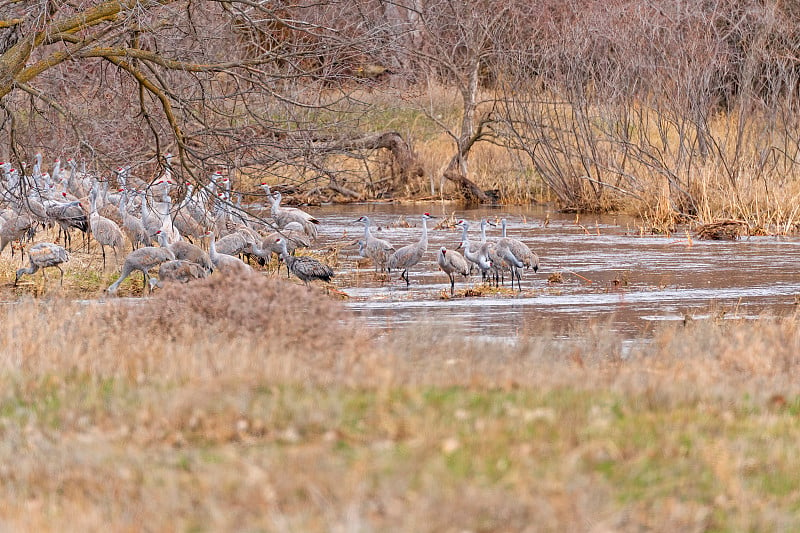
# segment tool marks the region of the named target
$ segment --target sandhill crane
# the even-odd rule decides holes
[[[157,231],[161,230],[162,220],[155,215],[157,214],[153,212],[148,205],[146,192],[140,190],[139,194],[141,202],[140,206],[141,212],[141,218],[142,224],[149,240],[148,244],[153,244]]]
[[[269,194],[269,186],[265,184],[261,184],[267,192],[267,197],[271,204],[271,214],[273,219],[279,228],[283,228],[291,222],[296,222],[300,224],[305,232],[313,239],[317,239],[317,228],[316,226],[320,224],[319,220],[302,210],[297,208],[279,206],[282,199],[282,195],[278,190],[273,194]]]
[[[407,288],[410,284],[408,276],[408,270],[419,262],[422,258],[427,249],[428,241],[428,237],[427,220],[434,218],[428,213],[422,214],[422,234],[420,240],[416,243],[399,248],[392,254],[387,261],[387,270],[390,274],[392,270],[404,269],[400,277],[406,280]]]
[[[8,216],[4,216],[0,221],[0,254],[10,242],[22,240],[23,237],[32,235],[35,222],[29,215],[18,213],[10,209]],[[14,254],[14,249],[12,245],[12,258]]]
[[[183,283],[188,283],[194,280],[207,278],[210,272],[198,264],[191,261],[177,259],[164,262],[159,267],[157,280],[151,277],[149,280],[150,289],[157,288],[162,288],[164,283],[174,282]]]
[[[188,199],[184,204],[191,218],[203,227],[207,227],[212,224],[211,216],[207,205],[213,183],[213,174],[212,181],[208,188],[199,188],[193,193],[193,185],[187,182],[187,191],[186,195]],[[205,232],[203,232],[202,237]]]
[[[77,162],[71,158],[66,161],[70,167],[70,174],[67,183],[67,191],[79,199],[87,196],[91,189],[91,181],[84,171],[79,173],[77,169]]]
[[[461,245],[464,249],[464,257],[469,261],[478,267],[482,274],[482,281],[486,280],[489,271],[492,267],[492,263],[489,257],[488,248],[480,247],[476,250],[471,249],[472,245],[468,236],[469,223],[461,219],[455,226],[462,228],[462,238]]]
[[[50,225],[50,219],[47,214],[45,205],[42,201],[42,197],[37,189],[32,189],[23,199],[22,203],[24,210],[28,212],[33,218],[37,222],[42,226],[45,227]]]
[[[507,222],[505,218],[501,220],[502,236],[497,242],[500,243],[505,244],[514,255],[516,257],[524,264],[525,268],[531,268],[537,273],[539,266],[539,260],[538,255],[531,250],[525,243],[517,239],[513,238],[507,236]]]
[[[186,184],[187,189],[184,198],[178,206],[172,217],[173,224],[179,233],[190,240],[193,238],[202,239],[205,234],[205,230],[203,226],[189,211],[192,201],[191,194],[193,186],[189,183]]]
[[[161,232],[157,233],[159,244],[163,247],[167,247],[173,252],[176,260],[185,260],[196,264],[207,271],[209,274],[213,271],[214,266],[208,254],[198,246],[185,241],[179,241],[169,244],[167,241],[167,236]]]
[[[503,263],[507,265],[511,273],[512,279],[512,289],[514,279],[517,279],[519,289],[521,292],[521,268],[533,268],[534,272],[538,271],[539,263],[538,256],[530,250],[530,248],[521,241],[506,236],[506,219],[502,219],[502,237],[496,241],[495,247],[498,254],[503,258]]]
[[[136,217],[128,211],[128,206],[127,189],[122,188],[122,194],[123,196],[118,207],[122,223],[122,228],[127,235],[132,245],[132,249],[135,250],[142,246],[148,246],[152,242],[140,218]]]
[[[79,200],[54,202],[47,208],[47,215],[58,224],[64,235],[64,243],[67,248],[71,248],[71,235],[70,231],[73,227],[79,229],[85,236],[89,230],[89,221],[82,205]],[[61,193],[63,199],[67,200],[67,192]]]
[[[224,236],[215,242],[216,251],[221,254],[236,256],[244,252],[248,244],[255,244],[255,240],[250,234],[237,231]]]
[[[310,248],[312,244],[308,235],[300,227],[299,231],[295,226],[295,223],[291,223],[279,231],[273,232],[268,235],[262,241],[262,249],[269,250],[276,255],[280,255],[280,247],[275,244],[275,240],[279,238],[284,239],[288,250],[290,254],[294,255],[295,250],[299,248]]]
[[[144,286],[151,290],[152,288],[149,283],[149,271],[162,263],[176,259],[173,253],[169,248],[161,247],[145,246],[131,252],[126,258],[123,265],[120,277],[106,290],[111,294],[116,294],[119,286],[134,270],[142,271]]]
[[[385,270],[387,261],[392,253],[396,251],[395,247],[387,241],[373,236],[370,230],[370,219],[366,216],[362,216],[354,222],[359,223],[363,223],[365,228],[364,245],[364,257],[368,257],[373,261],[376,271],[381,270]]]
[[[454,274],[458,273],[464,276],[465,278],[469,276],[469,266],[466,259],[458,252],[454,250],[448,250],[442,245],[437,256],[437,262],[439,266],[449,277],[451,285],[451,297],[454,293]]]
[[[499,264],[507,266],[511,272],[512,290],[513,288],[514,279],[517,279],[519,289],[521,293],[521,276],[520,271],[525,265],[513,253],[509,248],[506,242],[502,242],[498,241],[493,248],[493,254],[490,256],[493,262],[499,261]],[[496,286],[497,284],[497,277],[496,279]]]
[[[69,261],[69,254],[63,247],[52,243],[43,242],[32,245],[28,251],[30,266],[26,268],[21,268],[17,270],[14,284],[16,285],[20,278],[24,274],[33,274],[41,268],[44,277],[44,269],[48,267],[57,267],[61,274],[60,279],[60,283],[63,287],[63,279],[64,273],[60,265]]]
[[[105,246],[110,246],[114,253],[116,266],[118,259],[118,254],[117,249],[122,247],[124,243],[124,236],[119,226],[113,221],[98,214],[96,205],[97,199],[97,194],[95,189],[90,196],[90,203],[91,207],[89,220],[92,233],[96,241],[100,244],[103,258],[103,267],[105,271],[106,263]]]
[[[281,238],[277,238],[275,242],[281,249],[280,257],[287,265],[289,271],[304,282],[307,287],[310,280],[318,279],[329,282],[335,274],[330,266],[310,257],[304,256],[296,257],[289,254],[287,250],[285,240]]]
[[[281,246],[275,243],[278,238],[283,239],[288,251],[291,255],[295,255],[295,251],[299,248],[311,248],[311,243],[310,238],[296,223],[292,222],[282,229],[278,231],[271,233],[261,240],[261,245],[258,249],[259,253],[253,252],[265,261],[269,261],[272,254],[280,256],[281,252]],[[287,266],[287,277],[290,276]],[[255,251],[255,244],[253,248]]]
[[[492,263],[492,271],[496,286],[499,286],[501,277],[504,283],[504,265],[508,265],[513,261],[509,258],[502,257],[507,254],[507,250],[503,250],[503,254],[499,254],[496,245],[498,239],[495,237],[488,238],[486,234],[486,228],[487,224],[492,224],[486,219],[481,219],[480,228],[481,242],[478,251],[488,257]],[[513,281],[513,272],[512,274],[512,283]]]
[[[210,239],[210,246],[209,255],[215,270],[226,273],[241,274],[252,273],[252,268],[237,257],[230,255],[219,253],[217,252],[215,237],[213,232],[207,232]]]

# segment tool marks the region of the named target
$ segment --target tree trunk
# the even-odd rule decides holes
[[[444,170],[443,176],[450,181],[456,184],[467,202],[472,202],[477,201],[483,203],[490,202],[490,198],[473,182],[466,177],[460,170],[459,159],[458,155],[453,158],[445,171]]]
[[[456,184],[467,202],[490,202],[488,196],[473,182],[466,177],[468,167],[467,162],[471,147],[481,138],[485,119],[480,120],[476,126],[479,79],[479,62],[476,58],[473,65],[467,82],[461,89],[464,106],[464,110],[462,118],[461,133],[457,141],[457,152],[450,161],[442,176]]]

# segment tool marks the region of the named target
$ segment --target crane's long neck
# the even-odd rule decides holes
[[[212,261],[217,258],[218,254],[217,253],[215,242],[215,234],[211,232],[210,236],[209,251],[209,256],[212,260]]]
[[[209,180],[210,180],[208,187],[209,193],[212,197],[216,195],[217,184],[216,180],[217,178],[217,174],[213,173],[210,178]]]
[[[505,238],[507,237],[507,223],[505,219],[503,219],[502,222],[502,237]]]
[[[55,180],[58,181],[60,177],[60,166],[61,164],[59,159],[57,159],[54,164],[51,177]]]
[[[468,227],[465,223],[462,227],[462,243],[464,243],[465,247],[465,249],[468,249],[469,244],[468,231]]]
[[[23,274],[33,275],[37,270],[38,272],[39,267],[35,264],[32,261],[31,263],[28,267],[24,267],[17,270],[16,275],[17,279]]]
[[[427,219],[423,216],[422,223],[422,234],[419,242],[422,249],[426,248],[428,243],[428,238]]]
[[[480,225],[481,231],[481,241],[482,243],[486,242],[486,224],[487,224],[486,220],[482,220]]]
[[[121,198],[118,207],[121,218],[125,219],[127,215],[127,191],[123,190],[121,194]]]
[[[96,191],[93,191],[90,195],[90,215],[95,216],[93,215],[97,215],[97,196]]]
[[[146,196],[143,192],[140,196],[141,198],[141,216],[143,224],[147,225],[149,218],[149,214],[146,200]]]
[[[280,256],[287,265],[288,268],[291,269],[294,262],[295,258],[289,254],[286,245],[286,243],[282,241],[281,244],[281,252]]]
[[[369,225],[370,225],[368,220],[367,220],[364,222],[365,226],[365,244],[369,241],[370,237],[370,229]]]

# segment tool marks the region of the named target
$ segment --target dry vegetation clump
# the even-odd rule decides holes
[[[311,351],[340,347],[344,338],[351,336],[342,325],[345,319],[343,310],[315,290],[279,279],[269,278],[255,274],[247,276],[213,276],[185,285],[169,285],[146,302],[142,310],[131,310],[139,321],[138,327],[148,327],[154,324],[170,324],[173,331],[177,328],[210,332],[230,338],[265,338],[277,341],[299,344]]]
[[[0,308],[0,445],[2,520],[14,529],[62,530],[67,518],[76,529],[137,529],[143,522],[164,529],[328,531],[334,529],[413,531],[480,530],[579,530],[592,523],[602,530],[796,530],[800,500],[800,464],[796,452],[800,406],[800,322],[797,318],[695,321],[664,327],[640,339],[626,339],[603,323],[557,332],[551,324],[534,324],[511,342],[465,338],[446,327],[417,326],[369,340],[339,303],[283,280],[210,278],[196,284],[163,291],[152,298],[79,304],[54,300],[25,301]]]
[[[747,230],[747,225],[744,221],[730,220],[725,220],[716,222],[704,224],[697,228],[696,233],[698,238],[706,240],[738,240]]]
[[[254,275],[246,278],[215,276],[186,285],[165,288],[150,298],[139,300],[109,300],[86,304],[61,300],[27,301],[0,309],[3,334],[0,352],[6,355],[6,364],[19,371],[40,375],[59,372],[65,368],[102,378],[191,380],[224,374],[234,379],[291,373],[298,379],[310,379],[311,374],[334,372],[341,360],[361,350],[357,347],[366,340],[340,305],[319,292],[283,280]],[[289,354],[292,358],[278,361],[272,356]]]

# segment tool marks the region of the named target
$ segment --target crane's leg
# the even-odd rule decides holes
[[[405,280],[407,284],[407,287],[410,286],[410,283],[408,275],[408,269],[405,269],[402,276]]]
[[[60,286],[64,287],[63,286],[63,280],[64,274],[63,269],[59,266],[61,265],[54,265],[59,269],[60,273]]]
[[[449,275],[451,283],[451,296],[455,295],[454,294],[454,277],[453,273],[450,273]]]

